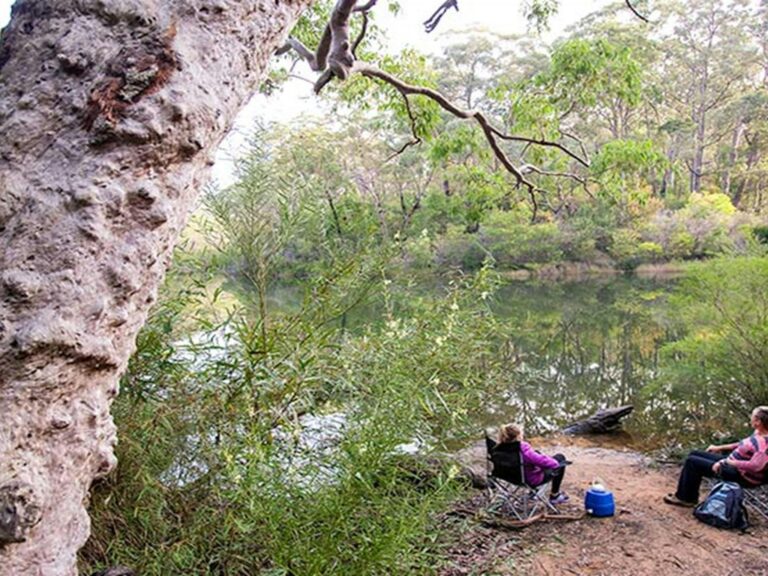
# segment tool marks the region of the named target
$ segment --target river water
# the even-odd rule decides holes
[[[667,297],[677,282],[671,278],[661,280],[624,276],[573,282],[513,282],[503,287],[498,296],[496,309],[499,315],[517,326],[509,352],[513,359],[509,395],[497,413],[490,415],[497,423],[499,416],[524,423],[532,433],[550,432],[603,408],[633,404],[639,412],[654,401],[641,393],[642,389],[658,375],[660,348],[673,338]]]
[[[633,276],[609,276],[569,281],[511,280],[502,285],[493,299],[492,310],[513,329],[503,352],[509,366],[501,397],[495,392],[484,413],[475,415],[478,427],[492,427],[509,420],[523,423],[530,434],[549,433],[603,408],[632,404],[636,407],[635,416],[627,420],[628,430],[643,434],[642,428],[656,425],[638,418],[641,411],[651,411],[654,400],[640,391],[658,375],[661,347],[673,337],[667,298],[677,283],[676,277],[648,278]],[[382,306],[375,299],[352,310],[343,320],[344,328],[355,332],[369,324],[379,322],[382,316]],[[272,292],[270,306],[289,311],[298,307],[299,289],[282,288]],[[419,291],[434,293],[437,298],[444,289],[436,282],[419,286]]]

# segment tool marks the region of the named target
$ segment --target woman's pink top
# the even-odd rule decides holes
[[[533,449],[529,443],[525,442],[521,442],[521,455],[523,460],[525,480],[530,486],[536,486],[542,483],[544,479],[544,470],[557,468],[560,465],[558,461],[551,457],[540,453]]]

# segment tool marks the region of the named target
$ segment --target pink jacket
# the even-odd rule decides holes
[[[525,482],[532,486],[536,486],[542,483],[544,479],[544,470],[558,468],[559,462],[551,457],[540,453],[534,450],[528,442],[521,442],[521,452],[524,468]]]

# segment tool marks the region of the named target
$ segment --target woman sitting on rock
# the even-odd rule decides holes
[[[550,480],[552,481],[550,498],[550,503],[557,504],[565,502],[569,499],[565,492],[561,492],[560,488],[564,477],[566,460],[565,455],[557,454],[551,457],[534,450],[529,443],[523,441],[523,427],[516,424],[507,424],[500,427],[498,435],[498,442],[494,450],[503,451],[511,448],[515,442],[520,442],[520,451],[523,463],[525,481],[529,486],[536,487]]]
[[[758,406],[751,414],[750,424],[754,431],[752,435],[737,443],[721,445],[710,445],[706,451],[693,451],[687,456],[680,475],[676,492],[663,497],[666,503],[674,505],[693,507],[698,503],[700,485],[704,477],[713,478],[735,482],[746,488],[754,487],[768,482],[765,455],[768,445],[768,406]]]

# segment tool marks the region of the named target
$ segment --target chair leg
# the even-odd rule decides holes
[[[745,497],[744,499],[745,505],[755,513],[759,515],[768,522],[768,503],[762,500],[757,493],[750,490],[745,490],[744,493]]]
[[[547,493],[550,487],[550,483],[546,483],[534,488],[532,488],[532,492],[536,500],[548,511],[554,514],[560,514],[560,512],[555,505],[552,504],[549,500]]]
[[[532,490],[527,486],[510,485],[501,480],[492,477],[488,477],[487,497],[488,503],[484,509],[491,514],[508,514],[513,516],[520,521],[528,519],[539,509],[541,501],[529,495]]]

